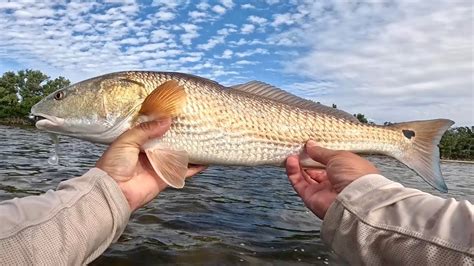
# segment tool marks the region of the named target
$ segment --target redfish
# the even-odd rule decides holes
[[[406,122],[383,126],[360,123],[356,118],[346,112],[301,98],[262,82],[255,81],[228,87],[207,79],[182,73],[130,71],[109,74],[86,80],[56,91],[39,102],[31,110],[33,115],[43,118],[35,124],[38,128],[46,131],[75,137],[98,143],[110,143],[126,130],[141,122],[166,118],[172,118],[171,128],[162,138],[151,140],[142,147],[157,174],[170,186],[181,189],[184,185],[186,171],[188,163],[206,165],[214,164],[251,166],[264,165],[282,166],[289,155],[301,154],[306,140],[313,139],[323,147],[360,153],[382,154],[395,158],[412,169],[433,187],[441,191],[448,191],[440,170],[438,145],[443,133],[455,122],[445,119]],[[315,167],[319,164],[306,157],[301,163],[306,167]]]

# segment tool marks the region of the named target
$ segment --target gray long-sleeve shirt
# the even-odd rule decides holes
[[[127,224],[130,216],[130,208],[123,194],[115,181],[104,172],[95,167],[80,177],[71,179],[61,183],[56,191],[49,191],[39,196],[32,196],[0,202],[0,265],[75,265],[86,264],[92,261],[105,251],[107,247],[121,235]]]
[[[414,189],[408,189],[379,175],[368,175],[358,179],[344,189],[329,209],[323,222],[322,235],[324,241],[351,264],[395,265],[414,264],[427,265],[474,265],[474,259],[474,207],[467,201],[446,200]],[[115,181],[100,169],[92,169],[84,175],[61,183],[56,191],[49,191],[43,195],[0,202],[0,264],[17,265],[45,265],[66,264],[70,265],[85,264],[95,259],[114,241],[121,235],[129,219],[130,210],[127,202]]]

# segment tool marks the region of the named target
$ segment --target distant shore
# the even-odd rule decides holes
[[[441,158],[441,162],[454,163],[459,163],[474,164],[474,161],[460,160],[443,159],[442,160]]]
[[[34,126],[34,122],[33,121],[26,118],[23,118],[13,117],[11,118],[0,118],[0,125],[13,126],[24,127],[28,127],[28,126],[32,127]]]

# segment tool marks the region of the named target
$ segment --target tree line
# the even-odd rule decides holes
[[[70,85],[70,81],[62,76],[52,79],[48,76],[40,71],[36,70],[27,69],[16,72],[10,71],[4,73],[0,78],[0,121],[23,121],[27,120],[31,107],[45,96],[57,90]],[[440,145],[441,156],[445,159],[468,160],[474,160],[474,137],[473,128],[465,127],[456,127],[448,130],[442,137]],[[374,124],[366,118],[364,114],[359,113],[353,115],[362,123]],[[337,109],[337,105],[333,104],[332,107]],[[384,125],[390,125],[390,122],[385,122]]]

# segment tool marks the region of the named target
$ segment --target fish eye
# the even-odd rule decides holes
[[[63,91],[59,91],[54,94],[54,98],[55,100],[59,100],[63,99],[65,95]]]

